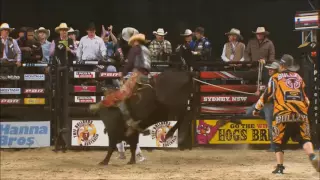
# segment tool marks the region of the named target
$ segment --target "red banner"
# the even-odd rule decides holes
[[[119,72],[120,73],[115,73],[101,72],[99,76],[99,77],[114,78],[121,77],[121,73]]]
[[[200,92],[211,92],[218,93],[233,92],[225,89],[222,89],[225,88],[233,90],[247,92],[249,93],[253,93],[257,91],[257,86],[255,85],[219,85],[219,87],[212,86],[208,85],[201,85],[200,88]],[[222,88],[218,88],[221,87],[223,87]]]
[[[32,88],[30,89],[24,89],[24,93],[27,94],[43,94],[45,90],[42,88],[43,89],[38,89]]]
[[[235,72],[231,71],[212,71],[210,72],[200,72],[200,78],[203,79],[217,79],[234,80],[240,80],[244,79],[248,80],[249,79],[254,80],[252,79],[257,79],[258,75],[258,72],[256,71],[239,71]]]
[[[21,99],[0,99],[0,104],[20,104],[21,103]]]
[[[208,113],[225,114],[245,114],[247,109],[247,108],[251,107],[243,106],[201,106],[201,113]]]
[[[96,92],[96,86],[74,86],[74,92]]]
[[[233,95],[226,95],[228,96],[220,95],[215,95],[213,96],[201,96],[201,102],[204,103],[252,103],[256,102],[259,98],[259,96],[249,96],[243,95],[245,96]]]

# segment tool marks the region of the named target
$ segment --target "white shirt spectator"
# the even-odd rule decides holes
[[[80,41],[79,46],[77,49],[77,56],[79,60],[85,60],[83,61],[90,60],[101,60],[106,57],[106,49],[105,44],[102,38],[95,36],[94,38],[90,38],[87,36],[83,36]]]

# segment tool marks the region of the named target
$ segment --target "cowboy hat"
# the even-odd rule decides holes
[[[255,34],[264,34],[266,35],[271,34],[267,31],[266,31],[264,27],[258,27],[256,31],[257,32],[252,32]]]
[[[238,36],[242,41],[243,37],[240,32],[241,31],[235,28],[233,28],[230,30],[231,31],[224,34],[227,35],[234,35]]]
[[[5,30],[9,30],[9,32],[13,31],[14,29],[15,28],[10,28],[9,24],[5,23],[2,23],[0,26],[0,31]]]
[[[278,70],[280,66],[279,62],[274,62],[271,64],[269,64],[265,66],[267,69],[271,69]]]
[[[123,40],[127,41],[128,42],[133,35],[139,34],[138,30],[134,28],[130,27],[125,27],[127,28],[123,28],[121,36]]]
[[[180,34],[180,36],[190,36],[194,33],[189,29],[186,29],[184,32],[184,34]]]
[[[60,30],[63,29],[64,29],[68,31],[70,29],[67,25],[66,23],[60,23],[60,24],[57,28],[56,26],[55,30],[58,34]]]
[[[298,64],[295,64],[294,59],[291,55],[287,54],[284,54],[281,59],[280,61],[280,65],[283,65],[285,68],[286,69],[290,71],[296,72],[297,71],[301,68],[300,67]]]
[[[38,35],[40,32],[44,32],[47,36],[48,39],[50,35],[50,30],[48,29],[43,28],[45,27],[40,27],[40,28],[35,30],[35,37],[38,38]]]
[[[128,44],[132,46],[133,42],[135,41],[139,41],[145,43],[146,42],[145,35],[143,34],[136,34],[134,35],[129,39]]]
[[[161,28],[160,28],[156,31],[153,31],[154,36],[155,35],[164,36],[168,33],[163,31],[165,30]]]
[[[74,30],[71,26],[69,30],[68,29],[68,34],[76,34],[74,35],[79,36],[79,30]]]

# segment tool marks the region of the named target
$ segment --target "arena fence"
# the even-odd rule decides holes
[[[56,61],[52,61],[49,74],[41,74],[31,75],[20,70],[29,68],[36,69],[43,69],[47,64],[25,64],[19,69],[9,64],[2,64],[2,67],[14,68],[9,74],[1,74],[1,148],[26,148],[43,147],[55,144],[56,151],[60,148],[61,142],[67,142],[62,146],[80,147],[108,147],[107,135],[103,133],[104,126],[99,117],[92,115],[88,110],[88,104],[99,102],[103,97],[105,87],[104,81],[120,78],[120,73],[99,72],[91,71],[83,71],[82,68],[87,69],[96,66],[98,62],[90,62],[90,64],[73,64],[71,68]],[[240,63],[243,67],[231,66],[227,63],[206,62],[193,63],[191,70],[204,66],[210,67],[210,71],[198,71],[195,77],[194,92],[191,96],[189,107],[191,123],[180,127],[184,131],[190,131],[190,137],[186,138],[184,143],[199,146],[215,144],[269,144],[268,129],[265,120],[255,117],[245,116],[246,110],[256,102],[258,97],[253,94],[257,89],[258,72],[256,63],[249,67],[244,63]],[[167,130],[177,122],[173,120],[156,124],[149,128],[152,132],[150,136],[140,136],[140,147],[164,148],[175,148],[179,146],[177,141],[179,133],[175,134],[173,138],[164,143],[157,135],[157,130]],[[167,67],[180,66],[181,63],[158,63],[153,63],[153,74],[158,74]],[[314,137],[317,137],[316,128],[318,123],[313,115],[310,119]],[[88,139],[82,140],[79,134],[85,131],[90,134]],[[311,109],[318,110],[320,105],[313,103]],[[316,83],[310,85],[315,87]]]

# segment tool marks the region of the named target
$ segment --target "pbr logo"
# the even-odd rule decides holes
[[[19,99],[0,99],[0,104],[20,104],[21,100]]]
[[[95,78],[95,72],[85,71],[75,71],[74,74],[74,78]]]
[[[24,89],[24,93],[27,94],[43,94],[45,90],[43,89]]]
[[[99,135],[97,132],[95,125],[94,125],[92,120],[83,120],[79,122],[73,127],[73,130],[72,135],[73,133],[73,138],[76,138],[79,145],[82,146],[88,146],[94,143],[98,139]]]
[[[24,74],[24,80],[29,81],[44,81],[45,79],[45,75],[43,74]]]
[[[120,77],[121,75],[121,73],[112,73],[102,72],[101,74],[100,72],[100,77]]]
[[[96,101],[96,97],[94,96],[75,96],[75,102],[78,103],[95,103]]]
[[[0,88],[0,94],[21,94],[21,89],[19,88]]]
[[[173,143],[177,141],[177,136],[175,135],[167,140],[166,142],[165,140],[166,136],[169,130],[173,127],[172,122],[162,122],[155,124],[152,129],[151,132],[152,139],[155,139],[156,141],[156,146],[159,147],[168,147],[173,144]]]

